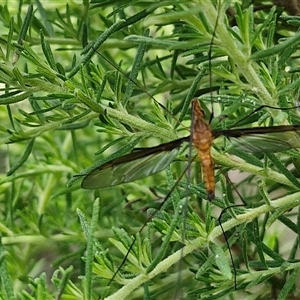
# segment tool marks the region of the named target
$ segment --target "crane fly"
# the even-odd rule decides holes
[[[203,172],[203,177],[208,199],[213,201],[215,194],[215,187],[214,166],[210,151],[214,139],[224,136],[242,149],[251,153],[277,151],[282,151],[287,149],[300,147],[300,142],[295,134],[300,129],[300,125],[289,125],[230,129],[212,130],[210,126],[204,119],[204,115],[198,100],[194,99],[192,103],[193,118],[192,123],[192,136],[187,136],[156,146],[138,150],[116,159],[114,159],[99,166],[86,175],[83,180],[81,186],[85,189],[96,189],[110,187],[144,178],[167,168],[177,155],[180,146],[185,142],[192,141],[194,146],[197,150]],[[237,140],[243,138],[240,142]],[[285,132],[284,136],[281,135]]]
[[[93,170],[84,177],[81,186],[85,189],[95,189],[115,186],[124,183],[143,178],[161,171],[169,166],[176,156],[179,151],[180,146],[185,142],[192,142],[198,153],[203,173],[203,179],[208,199],[213,200],[215,196],[215,184],[214,165],[211,153],[211,149],[214,139],[223,136],[230,140],[244,150],[253,153],[257,152],[280,151],[299,147],[300,143],[295,131],[300,131],[300,125],[290,125],[229,129],[213,130],[210,126],[204,119],[204,114],[198,100],[194,99],[192,102],[192,131],[191,135],[184,137],[153,147],[141,149],[107,162]],[[127,253],[114,274],[109,281],[108,286],[112,282],[124,264],[135,242],[135,237],[128,249]],[[143,230],[147,223],[152,219],[153,215],[151,215],[140,229],[139,232]],[[172,193],[175,186],[170,190],[160,207]],[[220,224],[223,233],[225,237],[228,248],[230,247],[221,224]],[[237,284],[235,274],[234,285],[235,289]],[[243,138],[243,141],[239,142],[239,138]],[[232,254],[230,254],[232,263],[233,261]]]

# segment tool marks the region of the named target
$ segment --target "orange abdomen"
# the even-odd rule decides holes
[[[200,106],[199,102],[195,99],[193,102],[193,115],[194,113],[193,122],[192,137],[193,143],[198,152],[198,155],[200,159],[203,173],[204,181],[207,193],[209,200],[213,200],[215,195],[215,187],[214,166],[210,151],[211,146],[213,141],[213,136],[210,127],[203,118],[203,113]]]

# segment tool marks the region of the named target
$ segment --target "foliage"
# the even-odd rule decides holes
[[[195,95],[200,98],[202,108],[207,114],[212,105],[214,113],[222,112],[211,124],[213,128],[279,125],[284,124],[300,124],[297,109],[279,110],[270,107],[290,108],[295,106],[299,91],[298,46],[300,42],[299,17],[287,15],[280,7],[251,7],[248,1],[161,1],[87,1],[66,3],[60,2],[50,3],[20,1],[17,7],[1,5],[0,65],[1,167],[0,181],[1,221],[1,299],[130,299],[210,299],[251,297],[257,299],[286,299],[299,297],[298,282],[300,266],[298,258],[299,211],[298,151],[293,149],[280,154],[260,153],[254,156],[231,146],[230,141],[217,141],[212,153],[217,166],[218,195],[213,202],[208,202],[199,172],[194,167],[182,181],[177,181],[186,167],[186,148],[182,149],[176,160],[168,170],[136,182],[103,190],[89,191],[79,188],[81,176],[95,166],[129,152],[138,144],[142,148],[187,135],[191,117],[190,104]],[[160,210],[141,232],[137,233],[174,184],[178,184]],[[244,178],[235,180],[235,189],[223,176],[232,169],[245,172]],[[121,269],[115,275],[134,239],[134,243]],[[248,206],[233,206],[241,202],[236,189]],[[232,251],[234,268],[229,256],[228,244]],[[225,244],[220,221],[228,239]],[[252,114],[261,105],[266,106]]]

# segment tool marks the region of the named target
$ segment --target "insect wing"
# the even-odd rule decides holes
[[[109,162],[97,168],[87,175],[84,179],[81,186],[86,189],[95,189],[115,186],[122,183],[131,182],[143,178],[161,171],[169,166],[178,153],[178,148],[175,148],[169,151],[165,151],[157,152],[142,156],[136,155],[136,158],[126,161],[126,157],[127,156],[123,157],[123,161],[118,163]],[[129,157],[137,153],[132,153],[127,155],[128,159]]]
[[[215,132],[215,136],[219,136],[223,134],[229,139],[234,146],[242,150],[253,153],[262,152],[278,152],[286,150],[293,148],[300,148],[300,138],[299,134],[300,130],[300,126],[274,126],[272,127],[264,127],[241,129],[236,129],[225,131],[221,131]]]
[[[293,148],[300,148],[300,137],[293,132],[286,132],[284,133],[279,133],[255,135],[251,135],[245,136],[241,138],[236,138],[230,139],[233,145],[239,148],[248,152],[254,153],[259,152],[278,152]]]

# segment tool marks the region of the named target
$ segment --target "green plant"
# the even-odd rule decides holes
[[[139,181],[110,189],[91,191],[81,190],[77,174],[86,174],[93,163],[97,165],[129,152],[137,145],[145,147],[186,135],[191,120],[190,103],[195,94],[200,96],[202,107],[207,113],[211,107],[225,116],[211,123],[214,128],[229,127],[237,123],[241,126],[300,123],[296,109],[282,111],[267,107],[249,116],[260,104],[285,108],[295,106],[294,99],[299,92],[297,47],[300,41],[298,17],[289,16],[280,17],[280,8],[254,11],[246,0],[241,5],[228,1],[182,1],[99,1],[64,4],[55,3],[55,10],[37,1],[33,7],[20,1],[18,7],[0,6],[0,20],[3,27],[0,38],[0,78],[3,93],[0,97],[1,131],[1,151],[8,161],[7,174],[0,174],[1,204],[1,295],[3,299],[95,299],[161,299],[175,295],[180,299],[227,298],[238,299],[248,295],[256,299],[297,297],[299,293],[295,284],[299,274],[298,247],[298,218],[299,186],[297,168],[290,169],[291,163],[297,166],[299,155],[295,149],[281,154],[251,155],[230,146],[228,142],[220,141],[212,151],[215,162],[221,169],[217,171],[218,195],[213,202],[208,202],[197,170],[189,172],[189,178],[176,182],[186,167],[186,149],[182,149],[177,160],[167,171]],[[221,210],[240,201],[222,174],[234,169],[247,172],[246,178],[235,183],[248,206],[226,209],[221,220],[233,253],[235,270],[231,263],[218,219]],[[127,252],[135,235],[148,218],[146,211],[155,210],[157,199],[164,198],[175,183],[179,184],[164,206],[139,234],[123,266],[107,286]],[[278,229],[293,233],[288,242],[283,240]],[[98,160],[93,155],[97,150],[102,159]],[[156,100],[165,104],[166,110],[157,104]],[[292,133],[292,139],[298,139],[298,133]],[[279,227],[272,233],[270,225]]]

